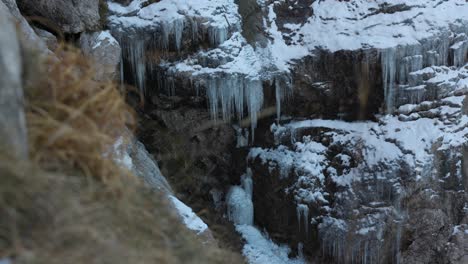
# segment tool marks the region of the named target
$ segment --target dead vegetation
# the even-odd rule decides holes
[[[15,263],[243,263],[242,258],[237,254],[225,251],[211,245],[203,245],[195,234],[188,231],[169,208],[166,200],[162,195],[145,188],[138,179],[112,162],[111,146],[122,129],[133,125],[133,115],[114,84],[93,82],[92,66],[73,49],[62,47],[58,53],[59,59],[48,60],[42,71],[27,75],[26,105],[31,161],[21,162],[9,158],[6,150],[0,149],[0,259],[8,257]]]

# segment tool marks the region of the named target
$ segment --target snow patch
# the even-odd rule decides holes
[[[179,215],[182,219],[184,223],[189,229],[194,231],[198,234],[202,233],[208,229],[208,226],[193,212],[191,208],[186,205],[174,196],[173,195],[169,195],[168,197],[174,206],[177,211]]]

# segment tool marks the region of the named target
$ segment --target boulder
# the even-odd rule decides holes
[[[9,14],[7,6],[2,2],[0,2],[0,95],[0,149],[7,150],[13,157],[24,159],[28,157],[27,137],[24,111],[23,106],[22,73],[22,62],[20,46],[14,22]]]
[[[119,78],[119,66],[121,58],[121,48],[119,44],[111,34],[107,31],[102,31],[98,32],[81,34],[79,41],[80,46],[84,54],[94,60],[96,64],[96,79],[101,81],[108,80],[115,80]]]
[[[19,31],[21,35],[22,40],[24,40],[21,44],[27,45],[25,46],[30,49],[34,49],[48,53],[47,47],[43,40],[39,37],[31,27],[26,20],[21,14],[14,0],[1,0],[0,2],[1,7],[0,8],[6,11],[5,16],[6,16],[12,19],[17,23]]]
[[[28,0],[17,0],[18,6],[23,14],[30,16],[39,16],[54,23],[65,33],[75,34],[89,30],[90,31],[96,30],[100,28],[99,0],[82,0],[78,1],[74,0],[38,0],[34,1]]]

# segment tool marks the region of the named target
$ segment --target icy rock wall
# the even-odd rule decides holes
[[[240,30],[240,20],[236,12],[236,5],[231,1],[210,1],[206,0],[196,1],[185,1],[165,0],[148,5],[146,0],[134,0],[127,6],[123,6],[117,3],[109,2],[109,9],[110,13],[108,25],[112,33],[119,41],[123,49],[122,55],[128,69],[124,69],[123,78],[136,86],[142,94],[154,87],[146,87],[150,79],[154,79],[154,72],[162,61],[179,59],[186,53],[194,50],[207,43],[209,47],[215,47],[227,40],[232,32]]]
[[[465,31],[458,33],[445,33],[433,38],[421,40],[418,44],[412,45],[398,46],[381,50],[381,56],[382,78],[385,100],[385,113],[391,114],[399,106],[398,102],[402,101],[399,96],[401,85],[403,90],[409,88],[405,87],[410,81],[410,74],[426,67],[442,65],[460,67],[464,65],[468,60],[467,56],[468,50],[468,40]],[[420,103],[423,98],[419,95],[411,98],[407,98],[407,103],[413,104]],[[468,31],[468,27],[460,30]],[[410,89],[417,90],[416,88],[410,86]],[[424,98],[428,100],[434,98]]]

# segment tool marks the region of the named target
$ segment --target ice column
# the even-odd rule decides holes
[[[381,54],[382,76],[385,100],[385,112],[390,115],[393,111],[395,99],[396,89],[397,85],[396,84],[396,59],[397,61],[396,54],[396,48],[390,48],[383,50]]]
[[[141,95],[145,94],[146,67],[146,62],[144,54],[145,52],[145,41],[142,39],[136,39],[134,40],[130,40],[120,41],[122,48],[123,57],[126,57],[129,61],[130,69],[135,81],[135,84],[140,91]]]
[[[253,225],[254,210],[253,205],[252,198],[253,186],[252,175],[252,171],[248,167],[246,174],[243,175],[241,181],[241,186],[232,186],[229,191],[226,198],[227,208],[227,215],[229,220],[235,224],[242,225]]]
[[[309,222],[308,224],[309,214],[309,209],[307,205],[303,204],[298,204],[296,209],[297,215],[297,219],[299,227],[301,226],[301,218],[303,218],[304,225],[304,229],[306,233],[306,235],[308,234],[308,230]]]

